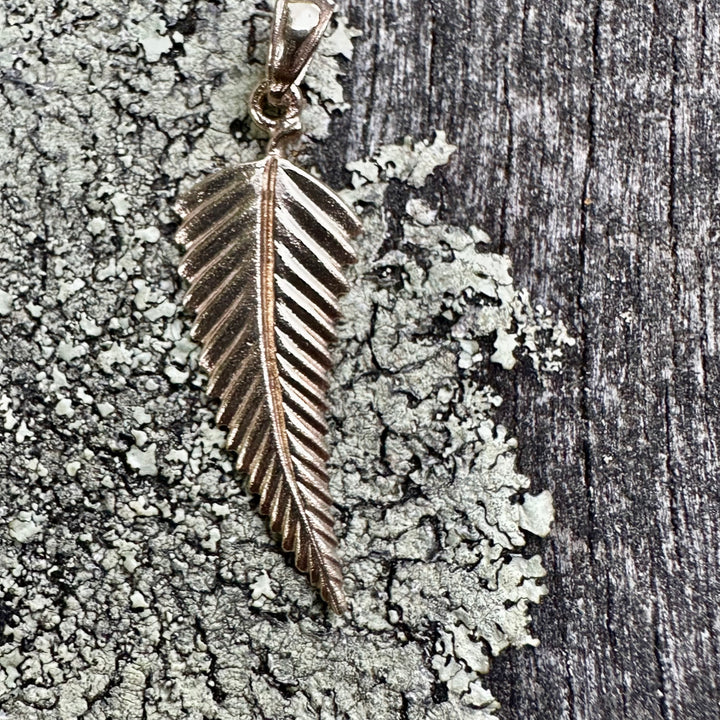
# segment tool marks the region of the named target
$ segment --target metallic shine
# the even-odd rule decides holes
[[[307,573],[333,611],[340,614],[347,608],[333,522],[326,464],[329,454],[325,444],[326,377],[330,364],[329,344],[335,337],[334,322],[339,315],[338,297],[348,289],[341,267],[356,260],[350,240],[361,231],[359,219],[331,190],[281,156],[284,141],[300,129],[301,94],[297,86],[331,16],[334,4],[331,0],[277,0],[266,79],[251,97],[251,113],[257,124],[271,134],[265,159],[225,169],[202,181],[176,203],[176,210],[183,219],[176,238],[187,250],[178,272],[190,283],[184,306],[197,314],[191,336],[204,346],[199,363],[209,373],[208,394],[221,400],[216,422],[229,428],[227,447],[237,452],[237,467],[247,474],[249,491],[260,495],[260,513],[269,515],[271,531],[281,536],[283,550],[294,552],[297,569]]]
[[[260,511],[269,516],[271,530],[281,536],[283,549],[295,552],[297,568],[306,573],[335,613],[346,610],[341,567],[337,555],[326,466],[325,421],[327,374],[330,364],[329,344],[334,338],[334,319],[339,316],[338,296],[347,289],[340,267],[356,260],[350,241],[360,230],[359,220],[331,190],[274,151],[261,161],[225,170],[201,182],[177,203],[176,209],[183,218],[177,237],[187,250],[179,271],[191,283],[184,304],[197,315],[192,337],[203,345],[200,363],[210,376],[208,394],[221,400],[216,422],[229,427],[228,448],[238,453],[237,466],[248,475],[249,490],[260,495]]]

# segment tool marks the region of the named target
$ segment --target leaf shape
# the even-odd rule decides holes
[[[208,394],[221,400],[216,421],[229,428],[227,448],[237,451],[237,466],[248,474],[248,489],[260,495],[260,512],[269,515],[271,531],[281,534],[283,550],[295,552],[296,567],[306,573],[333,610],[341,614],[346,608],[328,487],[325,409],[326,373],[330,366],[329,345],[335,337],[333,325],[339,314],[338,297],[348,289],[340,267],[357,260],[349,240],[361,230],[359,220],[330,189],[273,152],[262,160],[226,169],[202,181],[177,203],[176,210],[184,218],[176,238],[188,248],[179,271],[190,283],[184,306],[197,314],[191,336],[204,346],[199,363],[209,374]]]

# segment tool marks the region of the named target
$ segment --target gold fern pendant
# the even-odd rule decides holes
[[[297,85],[331,16],[334,4],[328,0],[277,0],[266,79],[255,91],[252,101],[252,117],[271,135],[265,159],[228,168],[202,181],[175,205],[183,220],[176,239],[187,248],[179,273],[191,283],[183,304],[197,315],[191,337],[203,345],[200,364],[209,373],[208,394],[221,400],[216,422],[228,428],[228,448],[237,452],[237,467],[247,474],[249,491],[260,495],[260,513],[269,516],[270,529],[281,536],[283,550],[294,552],[296,568],[306,573],[335,613],[346,611],[341,567],[337,554],[326,468],[326,388],[339,296],[348,289],[341,267],[356,260],[350,241],[362,229],[356,216],[330,189],[283,157],[284,141],[299,130],[300,95]]]

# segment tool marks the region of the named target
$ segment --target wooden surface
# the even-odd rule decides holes
[[[514,401],[504,404],[505,421],[520,439],[520,468],[553,488],[557,524],[542,553],[549,572],[549,595],[533,614],[540,647],[506,653],[495,661],[488,683],[502,703],[501,717],[552,720],[568,718],[698,720],[720,717],[719,528],[717,434],[719,420],[717,343],[720,108],[718,86],[720,51],[720,6],[711,2],[592,1],[352,0],[345,3],[353,23],[364,31],[346,83],[352,107],[341,121],[346,132],[333,133],[337,154],[356,155],[409,133],[419,138],[436,128],[445,129],[459,150],[433,188],[447,221],[479,224],[513,258],[515,278],[569,323],[580,344],[554,382],[554,393],[542,397],[528,367],[496,383],[514,382]]]
[[[208,172],[216,160],[251,159],[258,150],[243,103],[261,71],[269,6],[260,1],[34,0],[0,7],[1,162],[0,229],[0,621],[0,716],[16,720],[87,720],[304,718],[405,720],[495,717],[478,680],[494,634],[499,648],[525,644],[524,611],[529,606],[539,647],[507,647],[480,680],[503,704],[497,715],[505,720],[712,720],[720,717],[720,536],[718,514],[718,232],[720,208],[720,4],[671,0],[340,0],[339,7],[361,31],[352,61],[326,57],[311,131],[321,138],[335,94],[335,62],[346,63],[346,112],[337,111],[314,159],[324,178],[338,190],[350,184],[345,165],[403,140],[445,131],[458,152],[420,188],[398,179],[367,181],[377,200],[366,202],[363,258],[336,369],[334,483],[352,610],[346,619],[331,618],[267,534],[224,450],[187,335],[171,207],[181,183]],[[461,374],[450,324],[433,325],[454,285],[445,278],[425,285],[417,258],[473,275],[434,246],[443,227],[426,228],[406,211],[408,197],[423,196],[455,230],[477,225],[512,259],[515,282],[567,323],[578,344],[566,350],[561,372],[539,380],[526,356],[510,373],[489,360]],[[462,398],[475,378],[505,400],[491,419],[507,426],[534,498],[551,488],[556,521],[550,538],[522,540],[515,504],[523,485],[512,469],[514,445],[460,440],[463,455],[478,449],[489,466],[504,462],[501,508],[514,536],[491,559],[477,538],[501,536],[471,494],[489,477],[457,473],[438,416],[472,436],[468,415],[488,420],[487,397]],[[407,230],[420,237],[416,258],[389,253]],[[456,562],[448,537],[469,527],[467,554]],[[549,593],[537,607],[541,567],[519,556],[542,555]],[[518,559],[523,568],[508,581],[502,572]],[[514,576],[528,585],[508,600]],[[482,358],[492,353],[492,338],[482,338]],[[389,168],[368,162],[377,177]]]

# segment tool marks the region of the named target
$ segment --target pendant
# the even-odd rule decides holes
[[[190,282],[183,305],[196,315],[191,337],[203,346],[200,363],[209,375],[207,394],[220,400],[217,423],[228,428],[227,448],[237,452],[237,467],[246,474],[249,491],[260,495],[259,512],[269,516],[270,530],[280,536],[283,550],[294,553],[296,568],[305,573],[334,612],[344,613],[346,606],[326,469],[326,376],[331,364],[329,346],[335,338],[334,324],[339,315],[338,297],[349,289],[340,268],[357,260],[350,242],[362,229],[358,219],[333,191],[288,160],[283,153],[289,139],[300,132],[301,97],[299,83],[335,8],[332,0],[277,0],[265,80],[256,88],[251,101],[251,116],[269,135],[267,155],[260,161],[233,166],[208,177],[177,202],[175,209],[183,219],[176,238],[187,249],[178,272]]]

